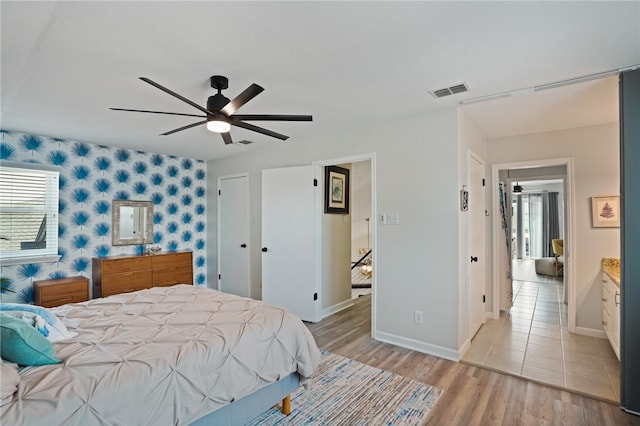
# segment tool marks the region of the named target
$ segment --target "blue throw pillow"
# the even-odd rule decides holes
[[[2,359],[24,366],[35,366],[51,364],[56,364],[61,362],[57,357],[54,349],[51,343],[35,328],[23,321],[10,315],[0,312],[0,351]]]
[[[11,312],[11,311],[18,312],[29,312],[38,315],[44,319],[49,326],[46,333],[42,333],[49,341],[53,342],[77,336],[77,333],[68,331],[66,327],[62,321],[48,309],[40,306],[27,304],[0,302],[0,311]]]

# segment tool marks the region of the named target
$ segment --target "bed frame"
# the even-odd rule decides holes
[[[236,425],[244,425],[252,420],[281,401],[283,414],[289,415],[291,411],[290,400],[290,394],[294,392],[300,385],[300,377],[297,373],[293,373],[278,381],[260,389],[253,393],[241,399],[231,403],[202,417],[191,424],[190,426]]]

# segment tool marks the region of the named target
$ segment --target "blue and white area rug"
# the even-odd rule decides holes
[[[356,361],[323,351],[322,360],[307,390],[300,388],[291,396],[291,414],[285,417],[276,406],[251,422],[250,426],[275,425],[422,425],[425,421],[444,390],[376,368]]]

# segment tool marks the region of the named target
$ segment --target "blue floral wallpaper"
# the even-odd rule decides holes
[[[154,245],[160,246],[163,251],[192,250],[194,262],[194,285],[206,286],[206,234],[206,163],[200,160],[157,154],[21,133],[0,130],[0,159],[15,162],[41,163],[60,167],[59,222],[59,262],[37,263],[0,267],[2,282],[1,300],[5,302],[33,302],[32,281],[37,280],[82,275],[91,279],[91,257],[141,253],[144,246],[111,246],[111,207],[113,199],[152,200],[154,204]]]

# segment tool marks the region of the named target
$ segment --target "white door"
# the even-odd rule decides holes
[[[268,303],[286,308],[304,320],[312,322],[318,321],[318,310],[317,243],[317,218],[319,211],[316,202],[317,176],[315,166],[303,166],[286,168],[262,170],[262,299]]]
[[[248,201],[248,175],[228,177],[221,177],[218,181],[219,194],[218,199],[218,269],[219,275],[218,290],[246,297],[250,297],[248,230],[249,224]]]
[[[484,164],[481,160],[471,154],[469,155],[470,173],[469,208],[470,220],[470,255],[469,299],[470,337],[473,337],[485,320],[485,281],[486,261],[485,254],[486,250],[485,243],[486,234],[485,221]]]

